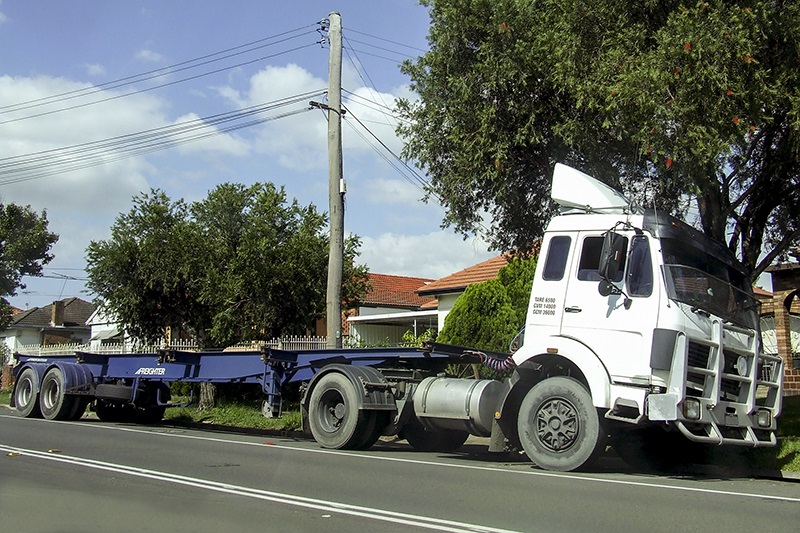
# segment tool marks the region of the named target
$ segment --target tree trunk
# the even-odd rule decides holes
[[[209,410],[214,408],[216,404],[217,386],[212,383],[200,383],[200,396],[198,409],[203,410]]]

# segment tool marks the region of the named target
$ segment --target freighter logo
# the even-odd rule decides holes
[[[135,375],[153,375],[158,376],[165,375],[166,369],[162,367],[152,368],[154,367],[143,367],[138,369],[135,373]]]

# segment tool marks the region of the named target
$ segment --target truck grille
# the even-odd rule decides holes
[[[704,397],[711,392],[716,374],[718,373],[712,353],[712,347],[695,342],[690,342],[688,348],[687,371],[687,396]],[[724,349],[723,354],[724,359],[720,383],[720,395],[722,399],[733,401],[745,401],[741,398],[743,381],[738,375],[735,365],[740,354]]]

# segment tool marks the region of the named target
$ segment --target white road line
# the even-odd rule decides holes
[[[90,427],[168,437],[250,446],[266,447],[276,449],[306,453],[329,454],[373,460],[414,464],[436,467],[496,472],[513,475],[523,475],[575,480],[643,488],[657,489],[683,492],[712,494],[724,496],[734,496],[762,500],[784,501],[796,503],[800,503],[800,497],[791,497],[700,488],[625,480],[606,479],[577,474],[552,472],[537,470],[528,470],[524,471],[503,469],[496,467],[446,463],[413,459],[391,457],[369,454],[346,452],[334,450],[307,448],[278,444],[271,444],[267,446],[262,442],[240,441],[200,435],[192,435],[169,433],[156,428],[148,430],[126,427],[93,424],[89,425],[81,422],[57,422],[65,424],[74,424]],[[39,419],[23,419],[42,423],[53,422]],[[1,414],[0,417],[19,418]]]
[[[305,497],[224,483],[141,468],[78,457],[0,445],[0,451],[45,460],[75,465],[81,467],[106,471],[224,493],[316,510],[328,513],[335,513],[433,530],[457,533],[463,532],[494,533],[515,533],[510,530],[385,510]]]

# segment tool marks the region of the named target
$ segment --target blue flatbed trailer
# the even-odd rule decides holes
[[[280,417],[283,387],[293,382],[314,383],[325,374],[334,373],[349,380],[349,385],[333,384],[335,399],[329,393],[315,404],[323,410],[328,406],[333,413],[332,423],[338,427],[353,416],[334,412],[346,403],[343,398],[351,399],[360,415],[376,418],[375,424],[386,426],[391,422],[389,412],[399,414],[402,410],[405,388],[410,384],[409,391],[424,378],[443,373],[450,363],[475,363],[481,360],[467,349],[434,343],[419,348],[398,348],[287,350],[266,347],[245,351],[187,351],[163,349],[153,353],[107,354],[88,352],[77,352],[71,355],[38,356],[15,354],[16,364],[13,370],[15,382],[11,403],[23,416],[62,420],[79,419],[90,403],[101,420],[149,423],[160,421],[167,407],[172,406],[169,386],[171,382],[252,384],[260,387],[265,396],[263,411],[266,416]],[[304,422],[308,422],[309,395],[303,404]],[[399,416],[393,417],[395,430],[407,419],[407,414],[402,421]],[[333,447],[354,447],[351,441]],[[380,435],[372,435],[357,447],[364,447],[367,441]],[[330,377],[326,381],[335,381],[340,378]],[[324,421],[325,413],[316,417]]]

